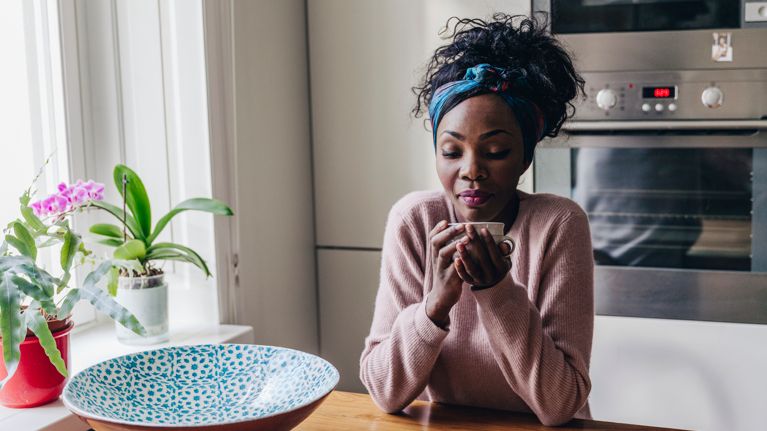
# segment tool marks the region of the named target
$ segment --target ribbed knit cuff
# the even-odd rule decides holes
[[[426,300],[424,299],[419,305],[415,312],[414,323],[415,328],[421,339],[427,344],[433,346],[441,344],[448,334],[448,330],[443,329],[436,325],[429,317],[426,312]]]
[[[518,307],[527,308],[529,301],[526,290],[523,286],[517,285],[509,274],[497,284],[491,288],[475,290],[472,291],[474,295],[479,307],[488,310],[495,310],[502,306],[500,304],[509,303]],[[514,317],[508,315],[504,317],[507,319]]]

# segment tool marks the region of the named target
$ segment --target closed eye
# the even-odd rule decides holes
[[[487,157],[491,159],[498,160],[504,159],[505,158],[510,154],[511,150],[502,150],[504,151],[493,152],[487,153]]]
[[[460,156],[460,153],[458,152],[453,152],[443,151],[441,155],[445,158],[451,159],[456,158]]]

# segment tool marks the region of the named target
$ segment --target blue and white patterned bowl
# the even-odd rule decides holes
[[[276,429],[290,429],[305,419],[334,388],[339,380],[339,373],[330,363],[314,355],[286,348],[254,345],[223,344],[173,347],[132,354],[108,360],[87,368],[73,377],[64,389],[63,402],[72,412],[86,420],[97,429],[100,424],[109,429],[120,429],[118,425],[125,425],[127,429],[152,429],[198,427],[214,429]]]

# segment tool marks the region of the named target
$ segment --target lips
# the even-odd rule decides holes
[[[472,207],[477,207],[482,205],[486,203],[494,194],[478,189],[468,189],[459,193],[459,197],[467,206]]]

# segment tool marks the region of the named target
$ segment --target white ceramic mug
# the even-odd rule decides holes
[[[450,223],[449,226],[452,227],[459,225],[472,225],[477,233],[480,233],[481,229],[486,228],[493,238],[496,244],[506,243],[510,247],[509,256],[515,249],[515,242],[509,237],[504,235],[504,224],[499,222],[465,222],[463,223]],[[450,243],[454,242],[462,238],[466,235],[465,231],[452,239]]]

